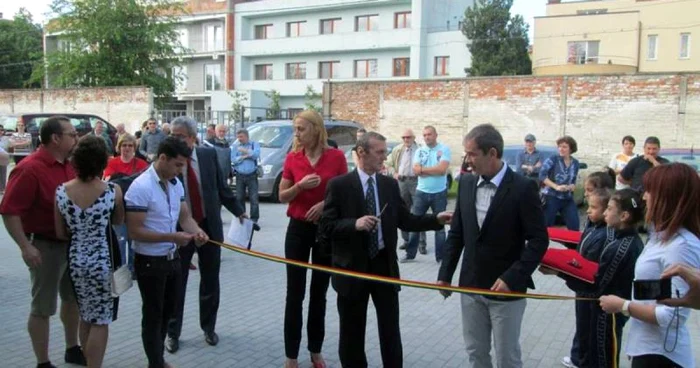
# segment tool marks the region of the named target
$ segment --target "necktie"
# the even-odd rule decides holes
[[[374,180],[371,176],[367,181],[367,190],[365,194],[366,211],[367,215],[376,216],[376,202],[374,192]],[[375,258],[379,251],[379,247],[378,226],[375,226],[370,232],[369,236],[369,240],[368,252],[371,259]]]
[[[187,184],[188,192],[190,200],[192,215],[193,219],[199,224],[204,218],[202,200],[199,189],[199,183],[193,167],[191,158],[188,159],[187,174]]]

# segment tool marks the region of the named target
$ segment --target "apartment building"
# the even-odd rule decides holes
[[[700,39],[700,0],[592,0],[563,2],[559,0],[549,0],[546,9],[546,16],[535,18],[533,49],[533,75],[648,73],[652,72],[700,72],[700,52],[692,52],[693,38]]]

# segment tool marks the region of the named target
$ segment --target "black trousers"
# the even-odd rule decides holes
[[[149,368],[162,368],[164,364],[164,342],[167,330],[167,322],[173,314],[178,299],[181,280],[181,270],[180,259],[168,260],[164,257],[152,257],[139,254],[135,254],[134,261],[135,271],[137,275],[137,281],[142,300],[142,329],[141,334],[144,348],[149,364]]]
[[[181,273],[182,273],[179,296],[173,316],[169,321],[167,333],[169,337],[179,339],[182,328],[186,292],[191,260],[196,251],[198,255],[198,269],[200,273],[199,301],[200,328],[206,333],[214,332],[216,323],[220,300],[220,278],[221,250],[219,246],[208,243],[198,247],[191,241],[187,246],[179,248],[179,252],[181,260]],[[206,219],[199,225],[206,233],[210,234]]]
[[[286,265],[287,287],[284,323],[285,354],[287,358],[297,359],[299,351],[303,322],[303,304],[306,288],[306,269],[294,266]],[[325,332],[326,296],[330,280],[330,274],[312,270],[311,277],[310,296],[307,323],[308,350],[312,353],[321,353]],[[316,241],[317,226],[312,223],[290,218],[285,240],[285,258],[308,262],[310,254],[312,264],[330,265],[330,257],[322,253]]]
[[[399,306],[398,291],[393,285],[364,281],[364,288],[358,295],[346,296],[338,295],[337,303],[340,321],[339,355],[342,367],[347,368],[368,367],[365,351],[365,338],[368,302],[370,295],[376,310],[382,364],[384,368],[403,367],[403,357],[399,321]],[[386,250],[381,250],[377,256],[371,260],[369,273],[385,276],[390,276]]]
[[[640,356],[636,356],[632,358],[632,368],[679,368],[681,367],[666,357],[662,355],[642,355]]]

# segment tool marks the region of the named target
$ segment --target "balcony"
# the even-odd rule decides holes
[[[638,67],[636,59],[631,57],[601,55],[596,57],[589,57],[581,60],[577,60],[570,58],[539,58],[533,62],[533,75],[573,75],[596,74],[630,74],[638,72]]]
[[[244,56],[260,56],[264,55],[275,56],[309,54],[331,52],[344,52],[401,49],[411,47],[411,29],[390,29],[377,31],[361,32],[346,32],[342,33],[266,39],[254,40],[242,40],[237,46],[237,54]]]

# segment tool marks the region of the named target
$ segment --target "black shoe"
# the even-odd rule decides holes
[[[171,337],[167,337],[165,345],[165,349],[170,353],[172,354],[176,353],[179,349],[179,340],[176,338]]]
[[[426,255],[427,253],[427,249],[425,245],[421,246],[419,246],[419,253],[423,255]]]
[[[405,250],[407,247],[407,245],[408,244],[404,243],[398,247],[398,249],[403,250]]]
[[[218,344],[219,340],[219,339],[218,335],[214,332],[205,332],[205,335],[204,333],[206,343],[212,346],[216,346]]]
[[[50,363],[52,362],[49,361],[47,362],[41,363],[36,366],[38,368],[57,368],[57,367]]]
[[[82,350],[80,346],[77,345],[67,349],[66,350],[64,357],[65,362],[68,363],[84,366],[87,366],[87,362]]]

